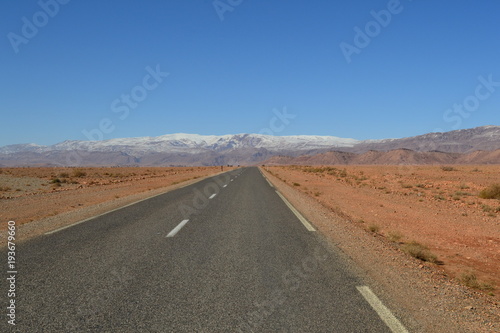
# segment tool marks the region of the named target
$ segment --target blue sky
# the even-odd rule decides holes
[[[500,97],[500,2],[495,1],[358,0],[277,1],[273,0],[181,0],[107,1],[28,0],[0,2],[0,81],[1,145],[20,143],[52,144],[68,139],[80,140],[162,135],[170,133],[225,134],[271,132],[275,135],[330,135],[360,139],[373,139],[412,136],[440,129],[444,131],[487,125],[499,125]],[[286,108],[287,113],[295,116],[280,124],[272,119]],[[162,74],[150,75],[159,69]]]

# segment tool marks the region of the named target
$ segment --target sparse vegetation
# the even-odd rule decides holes
[[[387,236],[390,241],[395,242],[399,242],[403,237],[403,236],[400,232],[396,231],[390,231]]]
[[[380,227],[379,226],[374,224],[371,224],[368,226],[368,230],[371,232],[376,233],[380,231]]]
[[[293,186],[298,186],[296,187],[301,186],[301,184],[296,182],[295,183],[294,181]]]
[[[493,184],[488,187],[484,189],[479,193],[479,197],[485,199],[499,199],[500,201],[500,184]]]
[[[427,247],[417,242],[413,241],[412,242],[404,244],[401,248],[405,253],[407,253],[413,257],[423,261],[434,263],[438,263],[437,256],[432,253]]]
[[[493,212],[493,208],[491,206],[483,204],[481,207],[484,213],[485,212]]]
[[[483,283],[479,282],[476,275],[472,272],[464,272],[466,273],[462,273],[459,279],[464,285],[471,288],[478,289],[485,291],[492,291],[496,289],[491,285],[487,283]]]
[[[73,171],[73,177],[81,178],[86,176],[87,175],[86,172],[83,171],[79,169],[77,169]]]
[[[443,166],[440,168],[444,171],[455,171],[457,170],[453,167],[449,166]]]

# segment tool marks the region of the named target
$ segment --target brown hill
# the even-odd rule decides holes
[[[283,156],[276,156],[267,160],[262,164],[271,165],[369,165],[398,165],[402,164],[417,165],[421,164],[432,165],[455,164],[500,164],[500,149],[493,151],[477,151],[465,154],[457,153],[448,153],[436,151],[424,152],[420,152],[407,149],[397,149],[389,151],[370,151],[359,154],[334,151],[313,155],[306,155],[297,157]]]

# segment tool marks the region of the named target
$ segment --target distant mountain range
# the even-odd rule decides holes
[[[244,165],[266,163],[286,164],[291,163],[329,164],[392,164],[409,163],[413,164],[460,163],[500,163],[497,150],[500,150],[500,126],[484,126],[475,128],[439,133],[431,133],[418,136],[399,139],[369,140],[359,140],[329,136],[272,136],[256,134],[245,134],[214,136],[205,136],[193,134],[172,134],[155,137],[149,137],[114,139],[99,141],[66,141],[50,146],[44,146],[33,144],[19,144],[0,147],[0,166],[136,166],[211,165]],[[397,153],[387,154],[393,150]]]
[[[334,151],[312,155],[305,155],[296,157],[284,156],[274,156],[262,163],[266,165],[403,165],[410,165],[433,164],[439,165],[450,164],[500,164],[500,149],[492,151],[476,151],[469,153],[450,153],[434,151],[426,152],[420,152],[407,149],[395,149],[388,151],[370,151],[363,153],[355,153]]]

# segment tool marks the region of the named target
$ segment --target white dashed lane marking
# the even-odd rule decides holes
[[[180,230],[189,220],[187,219],[182,221],[165,237],[172,237],[176,235]]]

